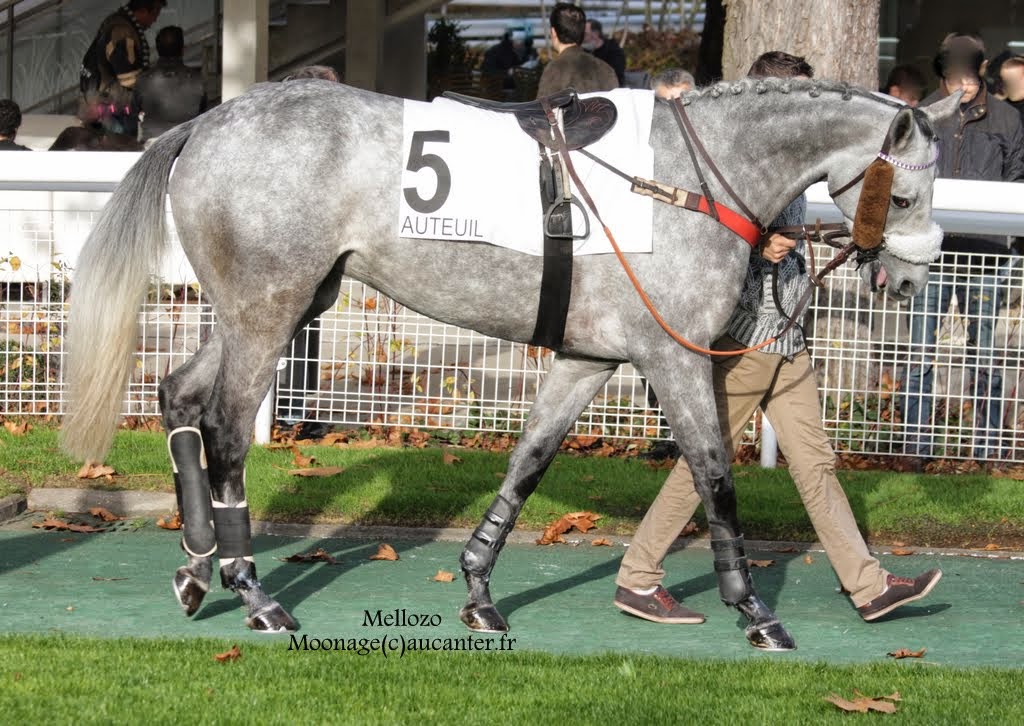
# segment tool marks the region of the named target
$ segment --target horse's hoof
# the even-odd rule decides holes
[[[251,629],[261,632],[270,633],[293,632],[298,630],[298,624],[279,604],[273,603],[247,618],[246,625]]]
[[[188,617],[196,613],[209,589],[209,585],[195,578],[186,568],[182,567],[177,570],[172,582],[175,596]]]
[[[756,648],[767,651],[776,652],[782,652],[791,651],[796,649],[795,641],[778,620],[758,625],[753,624],[747,627],[746,634],[749,643]]]
[[[504,633],[509,631],[508,624],[495,607],[491,604],[480,606],[474,603],[469,603],[460,610],[460,619],[472,630],[480,632]]]

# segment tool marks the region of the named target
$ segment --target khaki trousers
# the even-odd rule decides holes
[[[758,407],[762,408],[774,427],[794,481],[818,537],[840,581],[858,608],[884,591],[886,573],[867,548],[835,472],[835,456],[823,428],[816,377],[806,350],[789,360],[778,354],[754,352],[716,360],[714,367],[714,388],[719,419],[730,460],[747,424]],[[618,585],[632,589],[646,589],[660,584],[665,574],[662,563],[670,547],[700,503],[686,460],[680,458],[640,525],[624,557],[616,581]],[[717,343],[717,349],[737,350],[743,347],[727,336]]]

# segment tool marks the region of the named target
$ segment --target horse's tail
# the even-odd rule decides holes
[[[73,270],[64,370],[67,404],[61,431],[61,447],[71,456],[88,461],[102,462],[113,441],[128,377],[134,363],[138,334],[137,318],[153,273],[157,272],[166,237],[165,200],[171,167],[191,134],[193,121],[163,133],[126,174],[101,213],[84,246]]]

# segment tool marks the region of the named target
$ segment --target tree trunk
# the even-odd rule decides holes
[[[816,77],[848,82],[873,90],[878,87],[878,62],[879,0],[722,0],[726,7],[725,39],[722,62],[724,79],[735,79],[744,77],[753,61],[764,52],[778,50],[805,57],[814,68]]]
[[[698,55],[698,61],[694,79],[699,87],[722,79],[722,65],[725,23],[725,13],[722,0],[706,0],[705,7],[705,18]]]

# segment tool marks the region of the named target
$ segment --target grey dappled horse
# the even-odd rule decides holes
[[[257,409],[295,332],[335,302],[344,273],[429,317],[510,341],[529,342],[536,322],[543,259],[480,243],[412,240],[395,236],[402,164],[402,100],[324,82],[309,82],[262,85],[161,136],[128,173],[103,212],[83,250],[73,279],[66,374],[71,405],[63,423],[63,446],[78,458],[101,461],[109,450],[137,341],[137,314],[165,241],[164,196],[168,191],[181,244],[216,311],[217,325],[206,345],[160,384],[160,401],[183,519],[187,563],[174,575],[174,591],[188,616],[198,609],[210,585],[213,554],[219,555],[222,584],[239,594],[248,609],[247,625],[263,631],[295,630],[298,624],[260,587],[253,562],[243,469]],[[460,617],[472,628],[488,632],[508,629],[489,595],[489,577],[504,540],[571,426],[620,364],[629,360],[652,384],[694,478],[707,513],[721,598],[746,616],[750,643],[770,649],[792,649],[792,638],[756,594],[747,568],[733,487],[712,394],[710,359],[682,349],[655,323],[611,254],[576,258],[565,334],[510,460],[502,487],[460,558],[470,595]],[[956,102],[915,112],[831,83],[747,80],[688,94],[684,101],[697,132],[735,191],[761,220],[770,220],[812,182],[825,178],[835,191],[873,161],[888,133],[896,166],[881,261],[890,293],[912,296],[926,284],[929,262],[938,255],[941,236],[930,221],[933,172],[903,168],[927,163],[936,153],[927,116],[951,112]],[[654,254],[628,256],[639,278],[669,324],[692,341],[706,347],[719,335],[737,302],[751,249],[707,216],[663,204],[654,204]],[[696,189],[694,172],[668,104],[656,103],[651,136],[657,181]],[[847,218],[853,220],[860,184],[835,199]],[[501,169],[478,181],[501,193]]]

